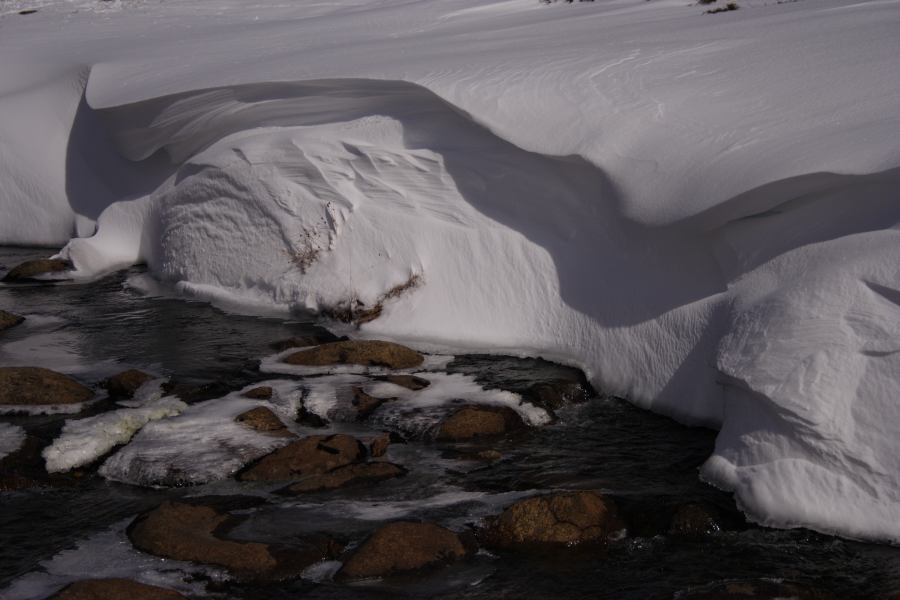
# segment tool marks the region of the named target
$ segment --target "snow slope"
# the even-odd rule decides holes
[[[61,244],[82,277],[146,261],[155,277],[184,294],[262,311],[367,309],[381,302],[382,314],[360,333],[441,347],[534,353],[582,366],[599,387],[686,422],[721,426],[717,447],[701,476],[731,490],[752,518],[777,526],[802,525],[854,537],[900,541],[900,465],[895,457],[900,423],[892,409],[900,374],[897,351],[900,148],[899,2],[892,0],[740,1],[741,10],[714,16],[678,0],[618,0],[546,5],[530,0],[351,0],[283,5],[218,1],[104,3],[16,1],[15,8],[40,5],[38,14],[0,14],[0,243]]]

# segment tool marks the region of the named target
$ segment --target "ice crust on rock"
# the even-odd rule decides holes
[[[138,408],[122,408],[84,419],[69,420],[63,428],[62,434],[49,446],[43,450],[42,454],[45,459],[47,471],[51,473],[67,471],[90,463],[112,450],[115,446],[127,443],[147,423],[179,414],[188,406],[173,396],[167,396],[146,403]]]
[[[129,3],[104,14],[108,35],[95,36],[95,3],[80,1],[41,7],[41,17],[8,28],[0,12],[0,154],[0,243],[61,244],[83,278],[142,261],[168,289],[256,313],[382,308],[361,335],[444,347],[538,355],[582,367],[597,387],[689,423],[721,427],[715,453],[702,471],[707,481],[732,490],[751,517],[771,525],[802,525],[843,535],[900,542],[900,466],[895,459],[900,420],[892,403],[900,376],[897,347],[900,126],[898,69],[900,9],[896,3],[839,0],[793,3],[741,0],[742,10],[708,19],[683,2],[597,2],[569,7],[473,0],[440,3],[387,0],[256,7],[232,2]],[[147,424],[131,445],[159,434],[166,420]],[[147,30],[148,15],[174,25]]]
[[[25,440],[26,436],[25,430],[16,425],[0,422],[0,459],[17,451]]]
[[[289,442],[290,438],[267,435],[235,421],[235,417],[257,406],[265,406],[284,416],[287,422],[295,418],[301,395],[297,382],[279,381],[261,382],[274,388],[275,394],[272,402],[247,399],[242,396],[244,390],[234,392],[222,398],[210,400],[189,406],[178,415],[148,423],[132,439],[130,443],[107,459],[98,472],[107,479],[144,486],[165,486],[196,485],[224,479],[232,475],[249,462],[264,455]]]
[[[434,372],[410,371],[416,376],[427,380],[430,384],[423,389],[415,391],[389,382],[373,380],[360,375],[346,373],[326,375],[305,380],[300,384],[303,390],[303,406],[309,411],[325,420],[352,421],[356,419],[357,412],[353,405],[353,388],[358,387],[371,396],[389,399],[365,419],[373,426],[397,430],[413,436],[423,436],[431,430],[456,407],[466,404],[477,404],[508,407],[516,411],[525,423],[531,426],[547,425],[551,420],[550,415],[543,409],[523,401],[521,395],[508,391],[482,388],[471,375]]]

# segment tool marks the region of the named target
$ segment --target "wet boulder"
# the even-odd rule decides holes
[[[435,435],[435,440],[451,442],[468,440],[481,437],[500,436],[513,431],[524,429],[525,425],[518,413],[507,407],[472,405],[468,405],[455,410],[441,422]]]
[[[21,323],[25,321],[24,317],[11,313],[6,311],[0,310],[0,331],[3,331]]]
[[[335,365],[345,365],[350,364],[371,367],[384,367],[394,369],[412,368],[421,365],[424,360],[423,356],[417,352],[404,346],[386,341],[366,340],[348,340],[337,342],[328,343],[296,352],[287,356],[283,360],[286,364],[316,367]]]
[[[242,396],[249,399],[268,400],[272,398],[274,391],[272,387],[268,386],[258,386],[244,392]]]
[[[533,384],[522,394],[527,401],[552,413],[567,405],[572,404],[584,403],[589,399],[591,394],[589,389],[586,385],[579,382],[560,379]]]
[[[93,579],[74,582],[52,596],[47,600],[120,600],[124,599],[135,600],[183,600],[184,596],[177,592],[172,590],[142,583],[127,579],[111,578],[107,579]]]
[[[586,491],[556,493],[528,498],[517,502],[508,507],[498,516],[487,520],[484,534],[486,543],[494,547],[509,548],[539,544],[551,544],[568,545],[590,542],[603,542],[618,533],[622,528],[614,503],[597,492]]]
[[[257,431],[274,435],[285,436],[293,436],[286,426],[269,408],[263,406],[259,406],[244,412],[235,417],[235,421],[243,424],[248,427]]]
[[[296,495],[330,490],[354,486],[370,485],[385,480],[403,476],[407,473],[406,469],[393,463],[378,461],[374,462],[350,464],[321,474],[315,474],[304,478],[278,491],[287,495]]]
[[[677,596],[680,600],[768,600],[781,599],[802,600],[836,600],[836,596],[824,590],[793,582],[773,579],[759,579],[757,580],[740,580],[716,583],[686,591],[679,592]]]
[[[448,563],[464,558],[473,551],[472,545],[466,543],[463,537],[448,529],[432,523],[410,522],[394,522],[381,527],[360,545],[345,562],[335,577],[339,580],[348,580],[381,577],[433,567]]]
[[[267,455],[244,470],[237,476],[240,481],[281,481],[295,479],[303,476],[323,473],[362,460],[366,454],[366,449],[358,439],[344,434],[318,435],[306,437],[291,443]]]
[[[91,390],[68,376],[44,368],[34,367],[0,367],[0,405],[42,405],[75,404],[89,400],[95,395]]]
[[[135,392],[145,383],[155,378],[153,376],[136,369],[129,369],[106,379],[102,385],[107,391],[110,396],[115,399],[123,399],[132,398]]]
[[[276,580],[296,576],[306,567],[318,561],[336,556],[339,549],[332,540],[316,537],[301,541],[289,548],[256,542],[228,540],[225,536],[229,530],[239,523],[240,519],[218,510],[214,507],[183,502],[166,501],[158,507],[137,517],[128,528],[127,534],[134,547],[146,553],[170,559],[210,564],[225,568],[242,579],[257,580]]]
[[[37,259],[23,262],[12,269],[3,277],[2,281],[6,283],[22,283],[38,281],[48,281],[40,276],[62,273],[73,268],[73,265],[68,261],[60,259]]]
[[[277,352],[282,352],[292,348],[303,348],[313,346],[317,346],[322,344],[347,340],[347,336],[337,336],[324,329],[319,330],[305,335],[296,336],[276,341],[269,346]]]
[[[389,398],[378,398],[366,393],[361,387],[356,386],[352,388],[353,396],[352,403],[356,410],[357,414],[357,419],[362,420],[366,418],[378,409],[385,402],[395,401],[397,398],[393,397]]]

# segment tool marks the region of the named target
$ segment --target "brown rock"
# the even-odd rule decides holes
[[[272,580],[298,575],[303,568],[322,559],[335,557],[338,549],[331,540],[312,538],[303,542],[300,546],[289,548],[277,548],[267,544],[224,539],[223,534],[237,523],[238,519],[209,506],[167,501],[155,509],[136,518],[128,528],[128,537],[137,549],[161,557],[216,565],[227,569],[242,578]]]
[[[384,526],[371,535],[344,563],[337,575],[338,579],[357,579],[379,577],[435,566],[463,558],[468,554],[469,550],[457,534],[433,523],[395,522]]]
[[[5,330],[21,323],[25,320],[24,317],[15,314],[0,310],[0,331]]]
[[[130,369],[111,377],[104,381],[103,385],[112,398],[132,398],[135,392],[145,383],[153,379],[153,376],[135,369]]]
[[[235,421],[243,424],[257,431],[286,436],[294,435],[288,430],[283,422],[267,407],[259,406],[244,412],[235,417]]]
[[[516,412],[507,407],[468,405],[456,410],[440,424],[435,437],[439,441],[458,441],[471,439],[476,437],[495,436],[501,435],[515,430],[524,428],[524,423]]]
[[[67,261],[59,259],[39,259],[24,262],[15,267],[5,275],[2,281],[8,283],[38,281],[42,281],[36,278],[41,275],[62,272],[72,268],[72,264]]]
[[[238,475],[240,481],[274,481],[295,479],[302,476],[324,473],[331,470],[364,459],[366,451],[361,442],[352,436],[339,434],[327,436],[322,435],[310,436],[293,442],[260,459]]]
[[[421,377],[410,375],[398,374],[400,375],[389,375],[376,378],[379,380],[388,382],[408,389],[414,391],[418,391],[427,387],[430,385],[430,381]]]
[[[92,398],[94,394],[91,390],[69,377],[44,368],[32,367],[0,367],[0,404],[13,405],[38,405],[71,404],[83,402]]]
[[[112,579],[97,579],[78,581],[67,586],[47,600],[120,600],[124,599],[135,600],[184,600],[184,596],[175,591],[126,579],[110,578]]]
[[[243,397],[250,399],[268,400],[272,398],[273,394],[273,388],[269,386],[259,386],[244,392]]]
[[[604,541],[622,528],[614,503],[598,493],[589,491],[557,493],[529,498],[519,501],[508,507],[498,516],[488,521],[485,534],[488,544],[499,547],[512,547],[537,544],[570,544]]]
[[[288,364],[310,366],[322,366],[342,364],[353,364],[367,366],[385,367],[395,369],[412,368],[420,365],[425,360],[422,355],[406,347],[390,342],[370,340],[350,340],[330,343],[297,352],[286,357],[283,361]]]
[[[382,433],[382,434],[371,440],[368,446],[370,456],[375,457],[380,457],[385,455],[391,443],[391,435],[388,433]]]
[[[367,417],[376,410],[384,403],[390,401],[394,401],[398,398],[377,398],[370,395],[363,391],[361,387],[356,386],[352,388],[353,394],[353,398],[352,403],[357,411],[357,418],[361,420]]]
[[[402,467],[392,463],[380,461],[347,465],[322,474],[312,475],[282,489],[280,493],[295,495],[299,494],[316,492],[373,483],[405,475],[407,471]]]
[[[213,564],[235,571],[248,571],[256,573],[270,572],[276,568],[278,562],[265,544],[224,540],[216,536],[214,532],[229,521],[229,516],[218,512],[211,507],[167,501],[152,511],[136,518],[129,528],[128,535],[133,545],[140,550],[154,555],[172,559]]]
[[[701,538],[722,531],[723,528],[718,515],[714,509],[700,504],[693,503],[683,505],[678,508],[672,518],[668,533],[672,535],[690,538]]]
[[[826,591],[790,581],[780,581],[765,579],[758,580],[747,580],[718,583],[700,588],[678,593],[677,598],[685,600],[772,600],[780,598],[796,600],[836,600],[836,596]]]

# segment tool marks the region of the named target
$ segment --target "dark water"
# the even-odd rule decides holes
[[[473,559],[436,572],[366,585],[350,586],[304,580],[266,586],[229,585],[211,588],[213,597],[250,599],[429,598],[589,598],[634,599],[672,598],[678,591],[726,579],[785,578],[832,592],[836,598],[886,598],[900,590],[900,551],[891,547],[853,542],[801,530],[771,530],[748,525],[734,509],[731,497],[699,482],[696,471],[713,447],[714,431],[686,427],[632,407],[624,401],[595,395],[588,402],[560,409],[556,423],[489,445],[504,457],[495,463],[453,460],[452,452],[481,449],[416,443],[392,447],[391,459],[410,468],[409,476],[370,488],[316,494],[299,500],[268,496],[231,535],[246,539],[281,542],[312,531],[326,531],[349,543],[360,540],[382,523],[402,517],[434,520],[456,528],[468,526],[521,496],[543,490],[600,489],[614,498],[635,524],[630,535],[604,549],[570,548],[541,552],[478,553]],[[32,323],[0,334],[0,366],[29,363],[68,371],[91,384],[124,367],[144,368],[195,385],[215,383],[213,390],[234,389],[264,377],[255,369],[259,358],[271,353],[271,341],[316,331],[315,324],[230,315],[202,303],[144,297],[124,287],[125,273],[88,284],[0,287],[0,309],[58,319],[31,318]],[[63,486],[0,494],[0,599],[11,590],[21,596],[23,576],[37,582],[93,576],[92,571],[60,573],[59,552],[80,548],[79,554],[100,553],[99,546],[83,543],[105,533],[122,542],[109,556],[78,556],[85,565],[135,560],[120,529],[133,516],[167,498],[207,492],[235,491],[229,488],[153,490],[111,483],[90,474]],[[577,372],[542,361],[505,358],[461,357],[448,369],[475,375],[483,385],[519,391],[542,381],[579,378]],[[717,509],[727,530],[695,541],[665,535],[667,518],[677,506],[696,501]],[[67,417],[0,417],[39,435],[52,436]],[[45,252],[0,247],[0,264],[10,265]],[[137,565],[135,574],[160,567]]]

